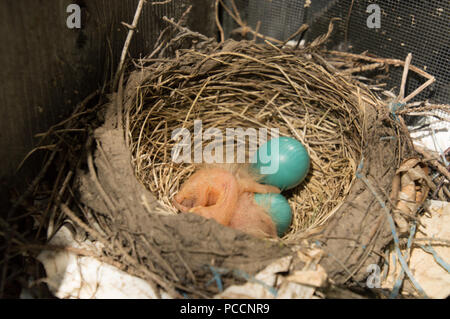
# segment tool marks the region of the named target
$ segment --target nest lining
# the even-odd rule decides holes
[[[315,63],[304,51],[287,48],[283,50],[267,44],[258,44],[254,42],[229,40],[222,44],[218,44],[205,50],[180,50],[176,58],[160,60],[143,60],[152,64],[142,67],[130,80],[132,93],[128,99],[127,124],[136,177],[155,195],[163,208],[175,214],[176,210],[171,202],[181,185],[195,171],[196,163],[175,164],[170,156],[177,141],[170,137],[176,128],[185,128],[194,133],[194,120],[202,120],[203,131],[212,128],[218,129],[225,135],[226,128],[267,128],[278,128],[281,136],[291,136],[301,141],[307,148],[311,158],[311,169],[305,181],[296,188],[285,193],[293,210],[293,224],[285,237],[322,225],[344,200],[350,189],[361,154],[364,141],[363,130],[363,103],[375,104],[379,103],[368,89],[336,74],[332,74],[319,64]],[[203,147],[212,142],[203,140]],[[247,156],[251,154],[249,146]]]

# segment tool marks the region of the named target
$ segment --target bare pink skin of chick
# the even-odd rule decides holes
[[[229,227],[245,232],[256,237],[265,238],[277,238],[277,233],[275,224],[265,210],[254,202],[254,193],[246,192],[239,197],[237,207],[235,213],[232,218]]]
[[[275,225],[265,210],[256,204],[253,199],[253,193],[280,193],[279,189],[273,186],[260,184],[256,182],[252,176],[242,169],[234,170],[225,167],[211,167],[201,168],[190,177],[183,185],[175,197],[173,203],[181,212],[189,212],[198,214],[206,218],[212,218],[222,225],[231,227],[245,232],[258,237],[276,237]]]

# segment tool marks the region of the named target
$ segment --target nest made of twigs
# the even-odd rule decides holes
[[[286,237],[292,234],[322,225],[344,200],[349,190],[362,154],[364,117],[361,104],[381,105],[381,101],[374,96],[367,87],[358,84],[346,77],[331,73],[308,56],[308,49],[279,48],[268,44],[258,44],[252,41],[237,42],[230,40],[204,50],[180,50],[174,59],[141,59],[142,66],[130,80],[132,88],[127,104],[128,132],[136,176],[157,198],[162,207],[174,214],[178,212],[172,204],[172,199],[182,184],[196,168],[194,163],[173,163],[171,154],[178,140],[172,139],[172,133],[177,129],[184,128],[194,133],[194,120],[201,120],[203,131],[213,128],[225,133],[227,128],[279,129],[280,135],[294,137],[304,144],[311,156],[311,169],[305,181],[287,194],[294,216],[292,225]],[[204,147],[212,141],[203,141]]]
[[[350,278],[357,281],[367,276],[365,265],[378,262],[378,254],[365,253],[382,249],[391,241],[390,232],[381,222],[383,215],[373,196],[386,198],[396,169],[411,150],[406,147],[411,142],[401,116],[417,106],[409,105],[395,113],[386,107],[390,103],[376,96],[371,90],[379,87],[354,80],[353,73],[377,70],[388,64],[398,66],[407,64],[399,60],[375,58],[364,55],[325,51],[320,48],[328,34],[302,48],[294,49],[284,45],[249,41],[218,43],[183,28],[180,32],[155,45],[155,50],[149,57],[135,61],[136,69],[127,74],[128,82],[122,96],[122,85],[105,106],[103,97],[97,100],[97,92],[82,102],[71,117],[56,125],[43,135],[39,146],[50,142],[48,159],[42,170],[11,211],[18,208],[31,195],[50,195],[47,201],[29,208],[40,224],[36,237],[51,238],[61,225],[70,221],[79,230],[104,247],[98,258],[159,286],[172,297],[181,298],[180,291],[188,292],[191,296],[212,297],[220,291],[210,284],[213,275],[208,265],[230,270],[222,279],[225,287],[243,281],[231,271],[237,269],[252,275],[269,264],[271,260],[293,253],[290,249],[303,241],[309,231],[323,224],[326,232],[320,240],[326,243],[326,254],[322,263],[333,281],[345,284]],[[182,126],[191,132],[196,119],[202,119],[203,130],[214,127],[220,131],[230,128],[279,128],[280,134],[298,139],[307,147],[312,159],[310,172],[306,180],[295,189],[285,193],[294,211],[293,224],[283,243],[259,240],[191,214],[161,217],[157,210],[177,214],[170,200],[196,167],[193,163],[176,164],[172,162],[171,151],[176,142],[170,134]],[[18,251],[58,250],[62,247],[28,245],[26,240],[14,233],[15,241],[12,247]],[[370,185],[375,185],[378,195],[355,176],[357,169],[370,176]],[[446,175],[448,171],[430,158],[430,163]],[[348,244],[350,240],[360,243],[364,251]],[[153,203],[151,194],[141,184],[156,195],[157,204]],[[136,179],[133,175],[129,159],[130,152]],[[411,65],[412,71],[422,72]],[[396,121],[392,115],[399,115]]]

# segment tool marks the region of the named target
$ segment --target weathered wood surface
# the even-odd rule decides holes
[[[110,77],[118,63],[127,31],[120,21],[131,24],[139,0],[92,0],[86,1],[64,0],[20,0],[20,1],[0,1],[0,76],[2,82],[0,92],[0,189],[16,181],[23,182],[14,176],[16,168],[26,154],[32,149],[36,142],[34,135],[47,130],[52,125],[58,122],[73,110],[74,106],[99,87]],[[209,0],[174,0],[170,3],[162,5],[152,5],[149,0],[143,11],[136,34],[130,47],[130,54],[134,57],[145,54],[153,48],[154,42],[166,24],[160,19],[164,16],[179,18],[189,5],[194,5],[188,22],[190,28],[210,36],[214,36],[214,2]],[[67,6],[73,3],[79,4],[82,9],[82,29],[69,29],[66,24],[68,16]],[[39,168],[40,163],[37,159],[30,162],[18,175],[29,178]]]

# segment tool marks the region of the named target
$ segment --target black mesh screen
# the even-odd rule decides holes
[[[261,34],[282,40],[286,39],[296,31],[303,23],[304,11],[304,2],[301,0],[297,1],[289,0],[235,0],[235,3],[238,8],[242,18],[245,21],[254,29],[261,20],[261,26],[259,30]],[[225,33],[230,34],[231,30],[238,27],[226,13],[224,15],[224,25]],[[229,8],[231,8],[231,0],[224,0]]]
[[[427,89],[416,98],[420,100],[428,98],[433,101],[444,103],[450,103],[450,1],[440,1],[436,0],[426,1],[417,0],[409,1],[387,0],[383,1],[354,1],[348,23],[347,18],[352,4],[351,0],[336,1],[319,15],[313,16],[311,32],[307,36],[311,39],[327,31],[330,17],[339,17],[344,20],[336,24],[338,30],[335,34],[330,45],[345,48],[345,34],[347,34],[349,50],[358,53],[366,50],[378,56],[404,59],[410,51],[413,55],[413,64],[425,70],[436,77],[436,82],[431,89]],[[370,13],[365,12],[370,3],[377,3],[381,9],[381,29],[371,29],[367,27],[367,19]],[[401,79],[402,71],[400,68],[392,71],[389,83],[389,87],[399,86]],[[424,80],[411,74],[407,87],[407,93],[418,87]]]
[[[360,53],[366,50],[373,54],[383,57],[404,59],[410,51],[413,55],[413,64],[425,70],[436,77],[436,83],[430,88],[422,92],[415,100],[429,99],[434,102],[443,103],[450,103],[450,0],[414,0],[410,1],[400,0],[371,1],[365,0],[312,0],[307,9],[304,4],[310,1],[298,0],[235,0],[243,17],[252,27],[256,26],[257,21],[261,21],[261,33],[283,40],[298,29],[301,24],[307,21],[310,25],[310,29],[306,36],[310,40],[327,31],[330,18],[337,17],[343,19],[335,23],[336,29],[329,44],[330,48],[345,49],[356,53]],[[381,29],[371,29],[367,27],[367,19],[370,14],[365,11],[370,4],[378,4],[381,9]],[[402,68],[392,69],[391,76],[388,83],[389,87],[398,87],[401,80]],[[421,78],[410,73],[406,93],[410,93],[425,81]],[[234,26],[227,17],[224,22],[228,33]],[[352,8],[349,20],[348,18],[350,7]]]
[[[304,7],[302,1],[293,1],[287,0],[271,1],[249,0],[249,12],[251,12],[249,19],[250,25],[256,25],[258,21],[265,22],[261,24],[260,33],[279,39],[286,39],[296,31],[302,24]]]

